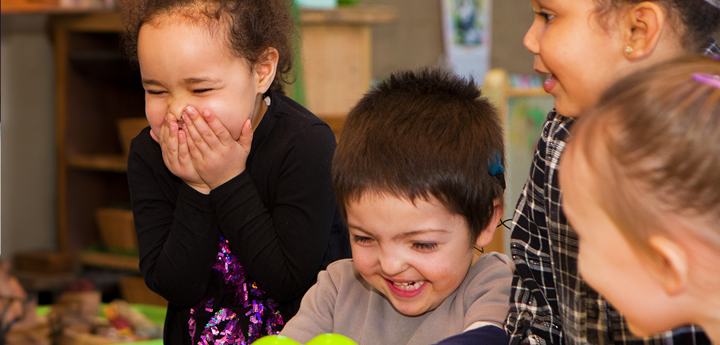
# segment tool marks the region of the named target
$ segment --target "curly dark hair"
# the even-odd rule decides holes
[[[703,0],[595,0],[598,5],[599,14],[606,15],[614,11],[636,5],[642,2],[648,1],[657,3],[667,9],[670,22],[675,25],[682,41],[683,47],[693,52],[712,42],[712,37],[720,28],[720,10],[707,2]]]
[[[253,66],[264,58],[264,54],[268,48],[275,48],[278,52],[279,58],[276,75],[270,89],[282,93],[283,83],[292,83],[289,74],[293,65],[293,36],[295,31],[294,22],[290,12],[290,2],[285,0],[125,0],[120,3],[122,18],[126,28],[123,34],[123,43],[125,54],[130,61],[137,63],[137,47],[140,28],[161,14],[182,14],[191,19],[209,19],[210,28],[217,24],[226,31],[228,43],[234,55],[245,59]]]

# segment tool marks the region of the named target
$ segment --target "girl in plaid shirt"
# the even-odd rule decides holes
[[[720,262],[720,133],[720,62],[704,57],[693,56],[657,66],[628,77],[612,87],[592,109],[585,113],[572,132],[575,138],[569,142],[561,164],[560,183],[564,192],[564,209],[580,240],[578,264],[584,278],[624,314],[632,332],[639,335],[649,335],[691,323],[700,324],[715,343],[720,343],[720,277],[717,273]]]
[[[598,100],[603,91],[619,79],[636,71],[676,57],[699,51],[720,53],[711,37],[720,27],[720,2],[715,0],[531,0],[536,17],[524,40],[525,46],[535,54],[535,71],[551,75],[544,84],[544,89],[555,97],[555,109],[549,114],[535,152],[530,174],[517,205],[513,221],[511,253],[516,266],[511,295],[511,304],[505,327],[513,344],[696,344],[709,342],[703,332],[692,326],[646,338],[637,337],[630,332],[623,316],[608,304],[606,300],[586,284],[577,269],[578,237],[567,221],[562,209],[562,197],[556,171],[574,119]]]

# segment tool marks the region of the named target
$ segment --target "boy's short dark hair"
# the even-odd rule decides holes
[[[452,213],[462,215],[467,221],[473,241],[488,224],[494,211],[493,203],[497,198],[502,203],[504,181],[502,174],[491,175],[490,170],[496,160],[504,166],[504,149],[502,129],[495,109],[485,98],[480,98],[480,91],[471,77],[466,79],[440,69],[424,69],[417,72],[408,71],[392,74],[389,79],[372,88],[351,110],[346,119],[332,163],[333,185],[343,217],[347,219],[346,204],[360,198],[366,192],[385,193],[414,201],[419,197],[427,200],[432,195]]]

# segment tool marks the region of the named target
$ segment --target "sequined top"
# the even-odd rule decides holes
[[[256,283],[248,279],[241,264],[231,250],[229,245],[229,241],[223,238],[220,243],[216,262],[212,269],[221,276],[223,284],[230,296],[230,304],[216,306],[215,297],[206,297],[190,310],[190,318],[188,322],[189,334],[194,343],[205,345],[238,344],[249,344],[266,334],[277,334],[284,324],[284,320],[277,309],[277,303],[266,296],[265,292],[258,288]]]
[[[350,256],[349,241],[331,188],[330,165],[335,143],[333,133],[327,125],[301,106],[284,96],[270,92],[270,106],[254,133],[251,152],[244,172],[205,195],[197,192],[171,173],[164,165],[160,146],[150,137],[148,127],[133,140],[128,161],[128,176],[140,254],[140,270],[148,286],[169,301],[164,338],[166,344],[208,344],[220,341],[225,337],[239,339],[236,344],[246,344],[257,334],[264,335],[277,330],[282,326],[272,324],[270,314],[277,312],[284,321],[296,313],[302,296],[314,282],[318,272],[333,260]],[[263,321],[257,322],[261,309]]]

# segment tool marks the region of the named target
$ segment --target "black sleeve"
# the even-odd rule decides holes
[[[151,146],[156,145],[146,130],[140,133],[148,137],[133,140],[128,163],[128,175],[135,226],[137,232],[141,272],[148,287],[166,299],[171,303],[180,307],[189,307],[195,305],[206,293],[219,243],[219,233],[215,225],[215,216],[210,203],[210,197],[196,191],[175,177],[166,170],[159,150]]]
[[[509,341],[507,334],[503,329],[495,326],[483,326],[446,338],[436,344],[437,345],[507,345]]]
[[[331,185],[330,166],[335,146],[334,136],[325,124],[310,126],[295,134],[283,152],[278,152],[276,156],[258,158],[281,160],[281,166],[276,188],[271,205],[265,206],[251,177],[247,170],[235,178],[216,188],[210,193],[222,234],[227,238],[233,251],[244,265],[247,273],[268,296],[281,303],[299,299],[315,280],[328,246],[336,205]]]

